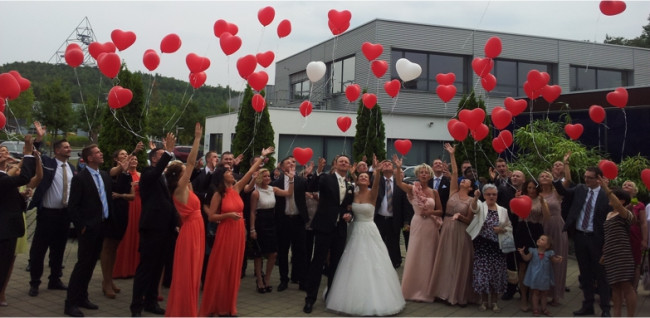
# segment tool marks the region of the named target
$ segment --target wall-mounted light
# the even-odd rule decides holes
[[[428,127],[432,127],[434,124],[434,122],[429,122],[428,125]]]

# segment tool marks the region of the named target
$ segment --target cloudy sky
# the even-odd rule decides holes
[[[298,1],[144,1],[138,2],[114,1],[110,2],[96,1],[0,1],[0,64],[18,61],[49,61],[82,20],[87,16],[99,42],[111,41],[110,33],[115,29],[135,32],[137,39],[134,45],[119,54],[132,70],[148,72],[142,63],[143,51],[154,48],[160,53],[160,41],[168,33],[177,33],[184,43],[177,53],[161,55],[161,64],[155,72],[186,81],[189,72],[184,59],[191,52],[211,59],[211,66],[206,72],[208,85],[227,85],[240,90],[245,84],[237,74],[236,60],[243,55],[271,50],[275,52],[276,61],[287,57],[333,37],[327,25],[327,13],[330,9],[349,10],[352,14],[351,29],[377,18],[437,25],[578,40],[603,41],[606,34],[631,38],[640,35],[650,13],[650,1],[626,1],[627,10],[616,16],[605,16],[599,10],[599,1]],[[240,50],[228,57],[223,53],[213,32],[214,21],[222,19],[237,25],[243,44]],[[257,18],[257,11],[267,5],[275,9],[275,19],[268,27],[262,27]],[[279,39],[276,33],[277,24],[284,19],[291,20],[292,32],[287,38]],[[268,69],[270,85],[274,82],[274,66]]]

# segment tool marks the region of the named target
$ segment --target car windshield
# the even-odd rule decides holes
[[[6,146],[7,147],[9,152],[20,152],[24,151],[22,149],[24,145],[24,142],[20,142],[16,141],[12,142],[13,141],[6,141],[1,144],[2,146]]]

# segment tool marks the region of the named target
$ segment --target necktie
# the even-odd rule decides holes
[[[438,190],[440,182],[440,178],[438,177],[437,176],[434,180],[434,189],[437,190]]]
[[[103,208],[103,218],[106,219],[108,218],[108,205],[105,191],[104,184],[100,177],[100,174],[96,173],[98,174],[93,174],[96,184],[97,184],[100,198]]]
[[[392,217],[392,208],[393,210],[392,203],[392,199],[393,193],[392,188],[392,184],[390,179],[386,179],[386,193],[387,207],[387,211]]]
[[[62,176],[63,182],[62,183],[63,188],[62,203],[64,207],[67,207],[68,199],[68,176],[66,164],[67,163],[63,163],[61,167],[62,167]]]
[[[584,214],[582,224],[582,229],[583,231],[587,230],[589,223],[593,207],[592,206],[593,190],[589,190],[589,195],[587,199],[585,208],[584,209]]]

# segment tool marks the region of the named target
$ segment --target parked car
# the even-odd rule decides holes
[[[412,184],[415,181],[417,181],[417,177],[415,175],[415,166],[404,166],[403,168],[402,166],[403,172],[403,182]]]
[[[1,143],[0,142],[0,146],[6,146],[12,157],[19,159],[23,159],[23,153],[24,141],[5,141]]]
[[[176,146],[173,151],[175,158],[185,163],[186,162],[190,152],[192,148],[192,146]],[[202,157],[203,157],[203,151],[199,150],[197,157],[197,160]]]

